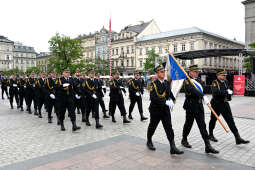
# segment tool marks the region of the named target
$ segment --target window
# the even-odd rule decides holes
[[[134,52],[134,46],[132,46],[132,55]]]
[[[185,51],[185,44],[182,44],[182,51]]]
[[[204,58],[204,65],[207,65],[207,58]]]
[[[121,65],[123,68],[124,64],[124,61],[122,59],[121,61]]]
[[[190,50],[194,50],[194,43],[192,43],[194,42],[190,43]]]
[[[6,57],[6,60],[9,60],[10,59],[8,54]]]
[[[21,64],[23,64],[23,59],[21,59]]]
[[[212,57],[210,57],[209,61],[209,65],[212,66]]]
[[[126,65],[127,66],[129,66],[129,60],[127,60]]]
[[[129,54],[129,47],[127,47],[127,54]]]
[[[114,49],[112,49],[112,55],[114,55]]]
[[[139,60],[139,66],[142,67],[143,65],[142,59],[140,62]]]
[[[118,48],[116,48],[116,55],[118,55]]]
[[[134,60],[132,58],[131,62],[131,66],[134,66]]]
[[[26,63],[29,64],[29,60],[27,60]]]
[[[174,52],[177,52],[177,44],[175,44],[174,47]]]
[[[139,55],[142,55],[142,48],[140,48],[139,51]]]
[[[162,54],[162,47],[161,46],[157,48],[159,48],[159,54]]]
[[[122,46],[121,48],[121,54],[125,53],[124,52],[124,48]]]
[[[191,60],[190,64],[193,65],[194,65],[194,59],[191,59]]]
[[[148,54],[148,47],[146,47],[146,54]]]

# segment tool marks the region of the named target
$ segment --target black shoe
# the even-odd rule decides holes
[[[116,123],[115,117],[113,115],[112,117],[112,122],[115,123]]]
[[[2,100],[4,100],[4,97],[2,97]]]
[[[48,123],[52,123],[52,118],[50,116],[48,119]]]
[[[64,125],[63,121],[62,123],[60,122],[61,127],[61,131],[65,131],[66,130],[64,126]]]
[[[179,150],[176,146],[175,143],[174,139],[173,141],[172,139],[170,142],[170,154],[178,154],[176,155],[184,154],[184,152]]]
[[[97,121],[96,119],[96,129],[99,129],[103,128],[103,125],[100,124],[98,119]]]
[[[24,110],[22,106],[20,111],[24,111]]]
[[[240,137],[238,138],[236,138],[236,145],[245,144],[247,144],[251,142],[249,141],[245,140]]]
[[[41,112],[39,112],[38,115],[39,118],[42,118]]]
[[[11,109],[14,109],[13,105],[11,105]]]
[[[128,120],[127,120],[126,116],[123,116],[123,122],[124,124],[128,123],[132,123]]]
[[[104,111],[104,115],[103,118],[105,119],[110,118],[106,113],[106,111]]]
[[[133,120],[133,118],[131,114],[129,114],[128,118],[131,120]]]
[[[181,143],[184,147],[188,148],[192,148],[192,146],[188,143],[187,139],[182,139]]]
[[[141,119],[141,121],[147,120],[149,118],[142,116]]]
[[[91,125],[89,121],[88,119],[86,122],[87,127],[88,126],[92,126]]]
[[[82,122],[86,122],[86,118],[85,120],[83,117]]]
[[[30,109],[28,109],[28,114],[32,114],[32,113]]]
[[[209,135],[209,140],[213,141],[214,142],[218,142],[218,140],[213,136],[215,135]]]
[[[76,122],[74,121],[72,121],[73,127],[72,126],[72,131],[76,131],[81,129],[81,127],[76,125]]]
[[[208,139],[207,141],[206,139],[205,144],[205,152],[208,153],[217,154],[220,152],[218,151],[212,147]]]
[[[57,124],[57,125],[61,125],[60,121],[58,119]]]
[[[147,141],[147,145],[146,143],[148,149],[153,151],[157,150],[156,149],[151,141]]]
[[[17,108],[18,109],[21,107],[18,105]]]
[[[80,114],[80,110],[78,108],[77,114]]]
[[[38,113],[36,109],[34,112],[34,115],[38,115]]]

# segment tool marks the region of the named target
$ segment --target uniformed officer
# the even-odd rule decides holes
[[[80,100],[80,104],[81,102],[80,107],[82,115],[82,122],[86,122],[86,95],[82,87],[83,82],[87,81],[86,80],[86,76],[85,75],[86,71],[84,69],[80,77],[80,83],[81,87],[78,95],[82,98]]]
[[[140,75],[139,72],[135,72],[134,75],[134,79],[130,80],[129,83],[129,97],[131,102],[129,108],[129,114],[128,118],[133,120],[132,112],[136,103],[137,103],[139,112],[140,114],[141,119],[139,120],[143,121],[148,119],[146,116],[145,118],[143,114],[142,97],[143,93],[144,95],[144,90],[142,82],[140,79]]]
[[[24,111],[23,107],[23,103],[25,95],[25,91],[26,85],[25,87],[26,83],[26,76],[25,74],[21,74],[23,75],[19,78],[18,82],[19,94],[19,104],[21,111]]]
[[[205,105],[206,104],[210,103],[209,102],[208,98],[201,92],[196,88],[192,85],[191,81],[197,84],[202,91],[202,88],[200,80],[198,76],[200,71],[201,71],[198,67],[197,65],[193,65],[189,67],[189,72],[190,78],[193,80],[186,79],[184,83],[185,97],[186,97],[183,108],[186,110],[186,118],[185,123],[183,129],[183,134],[182,145],[187,148],[191,148],[192,147],[188,142],[187,138],[193,125],[194,120],[196,120],[199,129],[205,144],[205,152],[207,153],[211,153],[216,154],[220,152],[216,150],[211,146],[209,139],[208,133],[206,129],[205,118],[204,114],[203,101]]]
[[[150,98],[151,102],[149,107],[150,115],[150,121],[147,132],[147,145],[148,149],[152,150],[156,150],[156,149],[153,144],[152,139],[154,133],[160,121],[161,121],[169,142],[170,144],[170,153],[173,154],[183,154],[184,152],[176,148],[174,138],[174,132],[172,128],[170,109],[174,106],[175,98],[172,93],[171,91],[169,82],[166,80],[164,80],[165,74],[165,64],[161,64],[154,68],[155,73],[156,71],[157,79],[149,85],[150,94]]]
[[[95,118],[96,124],[96,128],[99,129],[104,127],[99,123],[99,86],[98,82],[95,78],[95,74],[94,69],[90,69],[89,71],[88,69],[89,74],[89,78],[84,81],[82,85],[84,92],[86,95],[86,124],[87,126],[91,126],[89,119],[90,113],[91,112],[95,114],[94,116]]]
[[[41,110],[43,105],[44,105],[45,101],[45,83],[46,75],[45,73],[41,73],[38,79],[36,80],[35,85],[35,95],[37,103],[38,115],[39,118],[42,118]]]
[[[46,95],[45,93],[46,102],[45,102],[47,106],[48,119],[48,123],[52,123],[52,114],[53,106],[55,110],[56,109],[55,106],[55,102],[56,96],[55,98],[56,92],[55,84],[56,80],[56,73],[53,71],[51,71],[49,75],[48,74],[48,78],[45,81],[45,89]],[[59,120],[59,116],[57,111],[56,113],[58,124],[60,124]]]
[[[1,83],[2,95],[2,99],[4,99],[4,91],[7,97],[8,99],[9,97],[9,95],[7,90],[8,82],[7,83],[8,80],[6,76],[5,76],[1,78]]]
[[[214,109],[218,116],[222,115],[235,137],[236,143],[237,145],[242,144],[246,144],[250,142],[241,138],[238,131],[233,118],[231,109],[229,103],[230,100],[231,102],[231,96],[234,92],[229,88],[228,83],[226,79],[227,74],[226,70],[222,70],[218,72],[217,73],[217,79],[212,82],[212,96],[211,105],[213,109]],[[209,139],[215,142],[219,141],[214,137],[213,131],[217,120],[213,114],[211,114],[211,119],[209,123]]]
[[[100,74],[98,73],[96,77],[97,82],[98,80],[99,90],[98,95],[99,105],[100,105],[104,116],[102,117],[106,119],[106,118],[110,118],[109,117],[106,112],[107,112],[104,101],[104,94],[106,94],[106,85],[105,87],[104,83],[102,79],[100,79]]]
[[[124,99],[123,97],[122,90],[126,95],[126,91],[121,80],[120,79],[120,73],[117,71],[113,71],[113,77],[111,81],[110,82],[110,95],[109,93],[110,98],[109,107],[109,115],[112,116],[112,122],[115,123],[116,123],[115,114],[116,107],[117,105],[121,113],[121,116],[123,116],[123,123],[131,123],[129,122],[131,121],[127,120],[126,115],[127,114],[124,103]]]
[[[65,113],[67,109],[73,126],[72,127],[72,131],[75,131],[80,129],[82,128],[76,125],[76,120],[74,98],[75,93],[74,92],[73,87],[73,83],[70,77],[70,71],[69,69],[65,69],[63,72],[63,76],[57,79],[56,82],[56,103],[57,111],[59,114],[59,118],[62,132],[66,130],[64,125]]]
[[[34,76],[34,72],[31,72],[30,76],[28,76],[30,77],[26,79],[26,89],[27,105],[28,109],[27,109],[29,114],[33,113],[31,111],[31,105],[33,101],[34,109],[34,114],[37,115],[38,115],[37,110],[37,104],[35,98],[35,82],[36,80]]]
[[[18,88],[18,80],[16,74],[12,74],[11,78],[8,81],[9,90],[10,98],[9,100],[10,102],[11,109],[13,109],[13,99],[15,96],[16,105],[17,103],[17,108],[19,108],[19,103]]]
[[[77,111],[77,114],[80,114],[81,106],[81,86],[80,82],[81,82],[80,74],[80,70],[78,68],[75,72],[74,79],[73,77],[74,88],[74,92],[80,96],[80,98],[75,97],[75,107]]]

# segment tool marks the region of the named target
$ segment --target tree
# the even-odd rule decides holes
[[[95,70],[97,73],[104,74],[104,75],[109,74],[109,69],[108,60],[102,59],[102,58],[98,56],[95,61]]]
[[[57,33],[56,35],[49,40],[50,48],[53,57],[49,59],[49,61],[51,69],[55,69],[57,73],[61,73],[64,69],[70,68],[71,73],[74,73],[77,68],[82,68],[86,65],[85,64],[84,60],[82,60],[83,50],[82,52],[81,40],[76,39],[72,39],[68,36],[62,35],[61,36]]]
[[[11,69],[7,71],[4,71],[3,70],[2,75],[9,76],[13,74],[18,74],[19,75],[23,73],[23,71],[18,69],[19,68],[15,68]]]
[[[42,70],[38,67],[31,67],[26,70],[26,74],[29,75],[33,72],[36,74],[39,74],[41,71]]]
[[[159,57],[159,55],[155,53],[155,50],[151,49],[153,50],[148,51],[148,58],[147,56],[146,60],[144,64],[144,67],[145,71],[150,72],[148,73],[153,74],[153,70],[155,67],[156,62],[157,64],[161,64],[163,61],[163,59]]]
[[[253,61],[253,57],[252,56],[248,56],[244,58],[244,68],[245,68],[247,73],[253,72],[252,71],[253,65],[252,67],[253,63],[252,65]],[[252,43],[248,45],[252,48],[255,48],[255,43]]]

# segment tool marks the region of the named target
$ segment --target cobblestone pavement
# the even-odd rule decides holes
[[[71,130],[71,125],[70,120],[66,118],[65,123],[68,131],[61,132],[56,124],[56,118],[53,124],[48,124],[46,114],[43,114],[43,119],[38,118],[25,112],[21,112],[15,109],[13,110],[9,109],[9,104],[7,100],[0,100],[0,147],[0,167],[11,164],[66,150],[103,140],[122,135],[132,136],[146,139],[146,130],[149,122],[140,122],[137,106],[136,105],[133,113],[134,119],[130,125],[123,125],[118,109],[115,117],[118,123],[114,124],[109,120],[100,119],[104,127],[102,130],[96,130],[94,126],[95,122],[91,119],[93,126],[87,127],[81,121],[81,115],[77,115],[77,124],[82,126],[82,130],[74,133]],[[226,133],[218,123],[215,130],[215,136],[219,139],[219,143],[211,143],[215,148],[221,151],[220,154],[214,157],[245,165],[255,167],[255,118],[255,108],[254,104],[255,98],[247,97],[240,97],[234,96],[231,105],[236,124],[242,137],[251,141],[251,144],[237,146],[232,133]],[[193,147],[192,149],[184,149],[180,144],[185,116],[185,112],[182,108],[184,97],[181,93],[177,100],[177,103],[172,114],[172,120],[175,133],[176,145],[185,151],[189,150],[198,153],[204,154],[204,145],[196,124],[195,123],[189,137],[189,141]],[[153,138],[154,141],[163,144],[168,144],[162,125],[160,124]],[[149,116],[148,110],[149,102],[149,97],[147,93],[144,96],[143,106],[144,106],[145,115]],[[208,124],[210,117],[209,109],[205,108],[206,114],[206,123]],[[125,103],[127,111],[130,103],[128,97],[125,97],[126,102]],[[105,100],[107,106],[109,102],[108,93]]]

